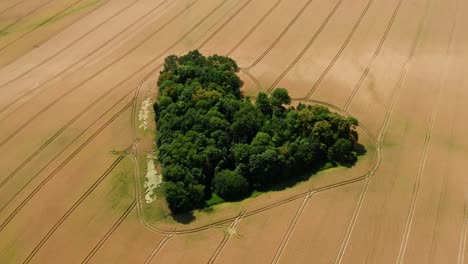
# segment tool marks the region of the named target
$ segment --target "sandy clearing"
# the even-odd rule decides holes
[[[218,257],[217,263],[243,263],[247,262],[254,263],[265,263],[270,262],[273,258],[277,249],[289,226],[303,200],[303,198],[276,207],[267,211],[250,216],[244,218],[237,229],[237,233],[241,236],[240,238],[232,237]]]
[[[310,199],[294,229],[290,238],[278,262],[279,263],[310,263],[311,258],[316,263],[333,263],[340,247],[349,221],[352,215],[363,185],[363,181],[339,187],[333,190],[314,194]]]

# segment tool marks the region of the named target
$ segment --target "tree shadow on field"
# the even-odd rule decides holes
[[[194,212],[187,212],[189,213],[179,214],[173,214],[172,216],[174,220],[178,223],[183,224],[189,224],[195,220],[196,218],[193,213]]]
[[[361,143],[356,143],[354,147],[355,150],[357,155],[360,156],[364,155],[368,152],[367,151],[364,145],[360,144]]]

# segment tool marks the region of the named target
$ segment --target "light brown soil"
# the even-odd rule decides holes
[[[114,0],[110,1],[74,0],[0,0],[0,80],[0,263],[380,263],[462,263],[467,261],[468,178],[464,176],[468,150],[467,102],[468,96],[467,44],[468,2],[461,0],[177,0]],[[195,211],[195,220],[189,223],[176,223],[159,211],[143,205],[141,199],[145,157],[153,148],[152,131],[138,130],[137,114],[142,100],[155,97],[155,83],[164,57],[170,54],[181,54],[196,48],[207,54],[232,55],[242,69],[240,75],[245,81],[245,95],[255,95],[258,90],[268,91],[277,86],[288,88],[295,102],[330,104],[337,111],[350,113],[360,121],[360,139],[369,151],[354,167],[327,170],[292,188],[268,193],[238,203],[217,205],[212,211]],[[146,221],[152,217],[161,221]]]

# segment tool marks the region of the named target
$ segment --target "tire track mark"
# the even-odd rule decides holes
[[[116,114],[102,126],[78,148],[69,156],[42,181],[39,185],[35,187],[33,191],[20,203],[0,226],[0,234],[4,229],[19,212],[23,208],[40,190],[44,185],[48,182],[70,161],[78,154],[101,132],[129,108],[133,105],[133,100],[129,103]]]
[[[0,209],[0,213],[24,190],[30,183],[48,167],[56,160],[70,147],[81,137],[99,121],[113,109],[128,97],[132,93],[130,92],[124,96],[120,99],[101,115],[85,129],[74,139],[58,153],[45,165],[38,171],[18,190]],[[94,133],[82,144],[77,148],[84,148],[89,142],[87,140],[92,139],[98,135],[98,133]],[[10,179],[6,178],[1,184],[0,189]],[[101,132],[102,130],[97,129]]]
[[[267,54],[271,51],[284,36],[296,22],[302,15],[303,13],[308,7],[312,2],[314,0],[308,0],[306,3],[299,11],[284,29],[281,33],[267,49],[263,52],[259,58],[249,66],[243,70],[249,71],[252,68],[256,66]]]
[[[7,204],[0,209],[0,213],[29,183],[49,165],[65,151],[69,147],[85,133],[90,128],[106,114],[118,104],[127,97],[131,93],[135,91],[131,91],[126,94],[116,103],[96,120],[85,129],[71,142],[59,153],[45,166],[27,182],[27,184],[20,189],[14,196],[14,197],[9,200]],[[63,127],[52,137],[39,149],[35,152],[35,156],[60,135],[65,129],[69,127],[78,119],[87,112],[111,92],[104,94],[100,97],[92,104],[86,109],[76,116],[71,120]],[[34,157],[29,158],[22,167],[15,171],[0,183],[0,189],[22,168]],[[135,94],[133,101],[132,116],[135,116],[137,100],[136,99],[137,94]],[[137,92],[140,89],[142,84],[138,86]],[[132,121],[133,123],[136,121]],[[156,68],[159,69],[160,67]]]
[[[0,15],[2,15],[7,12],[11,9],[14,8],[19,5],[23,3],[26,0],[21,0],[16,3],[12,5],[1,11],[0,10]]]
[[[330,70],[335,64],[338,59],[346,48],[353,36],[357,29],[360,25],[363,19],[366,15],[368,11],[374,0],[369,0],[365,7],[361,13],[361,14],[354,26],[348,35],[345,41],[338,52],[322,73],[318,79],[317,79],[312,88],[305,97],[306,98],[310,98],[317,88],[321,83]]]
[[[317,38],[321,33],[328,23],[329,21],[334,15],[337,9],[340,7],[343,0],[339,0],[327,17],[321,25],[319,29],[314,35],[310,41],[308,42],[306,46],[294,60],[280,75],[268,89],[267,91],[269,94],[272,90],[282,79],[299,61],[315,41]]]
[[[22,97],[45,86],[53,81],[58,78],[61,74],[65,73],[77,65],[90,58],[108,45],[117,38],[134,26],[140,22],[145,19],[153,12],[157,10],[163,4],[169,0],[165,0],[162,4],[152,9],[137,20],[131,23],[124,28],[111,38],[103,43],[101,45],[94,49],[84,57],[59,71],[58,73],[49,78],[44,82],[36,87],[28,90],[21,93],[16,97],[9,103],[0,109],[0,114],[4,112],[13,105],[22,99]],[[72,75],[81,69],[87,66],[92,61],[89,61],[84,64],[80,66],[72,72],[62,77],[64,79]],[[128,9],[132,4],[114,16],[107,20],[102,24],[106,23]],[[31,98],[18,106],[15,110],[17,110],[24,106],[28,104],[33,98]],[[74,42],[66,47],[66,49],[70,47],[85,38],[83,37]],[[0,119],[2,121],[11,115],[15,111],[11,111],[13,112],[9,114]],[[40,91],[36,96],[40,95],[48,89]],[[54,55],[56,56],[65,50],[65,49]],[[164,10],[171,5],[161,9]],[[47,62],[54,58],[52,58],[45,61]],[[93,29],[93,31],[97,29],[97,27]],[[109,67],[116,62],[113,62]],[[5,86],[9,84],[8,82]],[[2,85],[0,89],[4,86]]]
[[[0,89],[12,83],[28,74],[51,60],[56,57],[64,51],[66,50],[77,43],[96,30],[106,23],[122,13],[141,0],[135,0],[131,2],[130,3],[130,4],[126,6],[110,17],[97,25],[77,39],[55,53],[55,54],[43,61],[31,68],[19,75],[7,82],[1,85],[0,84]],[[67,70],[63,70],[58,73],[59,74],[53,75],[56,76],[66,71]],[[73,24],[63,30],[64,31],[70,27],[71,26],[75,24],[74,22]],[[4,48],[0,48],[0,52],[5,48],[7,48],[5,46]],[[121,31],[116,35],[120,35],[123,31]],[[4,111],[3,108],[0,112],[0,113]],[[140,20],[143,18],[139,19]]]
[[[11,173],[3,180],[0,183],[0,189],[13,177],[23,168],[35,157],[40,153],[58,137],[69,127],[77,120],[82,116],[89,111],[89,109],[96,105],[100,100],[97,100],[87,107],[86,111],[81,112],[72,119],[58,131],[42,145],[32,154],[24,161]],[[103,96],[99,97],[99,99],[103,99],[106,94],[107,96],[107,93],[103,95]],[[75,141],[78,137],[73,140]]]
[[[23,263],[29,263],[32,259],[37,253],[40,249],[53,234],[63,223],[79,206],[97,187],[113,170],[124,158],[124,156],[119,156],[112,164],[93,184],[67,211],[53,227],[49,231],[43,238],[36,246]],[[130,151],[133,147],[136,142],[134,142],[124,151]],[[126,109],[132,105],[130,104]]]
[[[400,249],[397,260],[397,263],[401,264],[405,256],[408,241],[411,230],[412,225],[417,202],[419,195],[420,185],[424,174],[430,142],[431,137],[439,107],[441,90],[445,87],[451,55],[453,50],[453,44],[454,34],[457,23],[457,14],[453,17],[455,18],[452,24],[451,29],[449,44],[446,50],[446,56],[443,74],[437,89],[433,104],[434,106],[431,115],[428,128],[426,132],[424,143],[422,157],[418,169],[415,186],[414,187],[410,207],[405,225],[402,242],[400,246]],[[459,9],[458,6],[459,1],[457,0],[455,8],[457,13]]]
[[[18,38],[10,42],[4,46],[0,48],[0,52],[10,46],[18,40],[22,39],[25,36],[29,34],[42,27],[46,22],[41,22],[40,24],[36,25],[30,30],[23,34]],[[44,21],[49,21],[55,19],[65,13],[70,9],[84,1],[85,0],[78,0],[74,2],[50,17],[49,17]]]
[[[377,148],[379,152],[380,152],[383,139],[386,133],[390,118],[403,83],[409,70],[411,64],[415,54],[416,50],[419,45],[420,39],[422,32],[426,25],[428,13],[433,0],[427,0],[426,3],[425,12],[420,22],[417,33],[416,37],[413,41],[411,50],[399,80],[396,86],[395,91],[390,106],[385,115],[383,125],[380,131],[379,135],[377,139]],[[373,169],[369,175],[368,179],[365,183],[356,207],[349,225],[344,237],[342,245],[338,254],[335,260],[335,263],[341,263],[342,260],[351,236],[354,229],[355,224],[361,210],[363,201],[367,192],[368,186],[381,162],[381,158],[379,158],[377,167]]]
[[[241,221],[245,215],[246,212],[243,209],[239,214],[239,216],[235,218],[233,222],[226,228],[225,233],[223,239],[216,249],[212,256],[210,258],[208,262],[210,264],[214,263],[218,257],[221,252],[224,248],[231,237],[236,235],[236,231]]]
[[[312,195],[312,192],[308,192],[305,197],[301,205],[298,209],[293,219],[288,228],[286,233],[281,242],[278,248],[272,261],[274,264],[278,263],[282,255],[287,244],[288,243],[297,223],[303,212],[307,204],[309,199]]]
[[[283,0],[278,0],[262,17],[249,31],[231,50],[227,53],[226,52],[226,56],[230,56],[234,51],[238,49],[240,45],[244,43],[258,27],[259,25],[263,23],[266,18],[272,13]]]
[[[155,257],[156,257],[159,252],[165,245],[174,235],[174,233],[169,233],[171,234],[166,234],[164,238],[160,241],[156,247],[146,259],[144,263],[145,264],[150,264]],[[172,230],[175,231],[175,229]]]
[[[105,67],[98,71],[93,74],[54,100],[48,105],[37,112],[34,116],[30,118],[0,143],[0,148],[8,142],[20,132],[27,126],[43,113],[59,102],[59,101],[79,88],[103,72],[108,69],[113,65],[121,60],[142,45],[152,37],[181,15],[197,2],[200,0],[195,0],[188,5],[184,8],[168,21],[147,37],[136,46],[131,49],[120,56],[115,60]],[[130,79],[135,75],[155,61],[162,55],[160,55],[153,59],[128,76],[117,84],[110,88],[107,92],[111,91],[122,84]],[[189,34],[193,31],[203,22],[215,11],[221,7],[219,4],[210,14],[206,16],[198,23],[193,27],[180,39],[170,46],[167,50],[169,50],[180,42]],[[220,4],[224,4],[227,0],[225,0]]]
[[[91,251],[85,258],[82,262],[82,264],[87,264],[107,241],[111,236],[116,229],[120,226],[129,214],[135,207],[136,205],[136,201],[134,200],[127,209],[124,213],[112,227],[108,231],[100,241],[95,245]]]
[[[4,32],[15,25],[20,22],[24,19],[28,17],[28,16],[32,14],[36,11],[47,5],[53,1],[54,0],[50,0],[40,5],[29,12],[23,16],[17,19],[11,23],[0,29],[0,32]]]
[[[358,82],[355,87],[354,87],[350,97],[347,100],[343,108],[343,109],[347,110],[348,109],[351,102],[360,88],[364,80],[367,76],[369,74],[370,70],[373,66],[375,60],[380,53],[381,50],[387,38],[389,33],[393,26],[395,20],[400,10],[403,1],[399,0],[398,4],[392,15],[392,16],[380,41],[371,59]]]
[[[28,263],[59,227],[68,217],[81,203],[102,181],[102,176],[95,183],[91,189],[86,192],[87,195],[71,208],[73,211],[67,211],[67,214],[62,217],[59,221],[47,234],[39,243],[34,249],[28,257],[24,263]],[[17,213],[32,197],[38,191],[44,186],[42,184],[35,189],[35,193],[30,195],[29,199],[22,202],[22,206],[18,207],[12,215],[10,215],[8,219],[0,227],[0,233],[4,229],[7,224],[12,220]],[[135,105],[135,100],[136,102],[138,92],[136,92],[134,96],[132,101],[124,108],[125,110],[132,106],[132,113],[134,113]],[[139,139],[136,139],[132,145],[132,148],[125,152],[134,151],[138,143]],[[208,17],[218,9],[216,7],[206,18]],[[226,1],[221,2],[218,8],[222,6]],[[68,160],[62,164],[67,164],[69,160]],[[58,168],[54,172],[59,170],[62,168]],[[49,175],[49,179],[54,175]],[[98,135],[101,131],[96,132]],[[203,23],[200,20],[199,24]],[[80,151],[77,149],[76,153]],[[136,90],[139,91],[139,89]]]
[[[71,21],[71,23],[50,35],[50,36],[42,40],[39,40],[34,46],[30,48],[25,50],[24,53],[20,54],[16,56],[9,62],[3,65],[0,65],[0,71],[2,70],[9,65],[13,63],[19,59],[31,53],[37,47],[42,45],[58,35],[63,32],[67,30],[74,25],[80,21],[93,14],[110,2],[111,1],[107,1],[103,4],[99,6],[84,16],[83,17],[79,17]],[[19,40],[17,39],[12,43],[8,44],[9,46],[14,45],[12,44]],[[22,37],[19,38],[23,38],[23,35]],[[3,47],[6,48],[8,47]]]

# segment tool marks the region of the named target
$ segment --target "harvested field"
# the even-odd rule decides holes
[[[468,37],[464,30],[468,24],[468,2],[460,0],[49,0],[3,0],[0,6],[0,263],[364,263],[468,263],[468,179],[464,174],[468,152],[468,111],[464,103],[468,100]],[[269,192],[237,203],[216,205],[212,210],[196,212],[191,219],[172,220],[145,203],[143,186],[148,154],[154,149],[152,113],[147,117],[148,129],[140,128],[139,112],[144,101],[156,97],[155,84],[165,56],[183,53],[198,48],[202,53],[228,55],[237,61],[245,82],[244,93],[250,95],[280,87],[288,88],[294,102],[317,103],[356,117],[360,122],[359,135],[368,152],[353,168],[335,168],[321,172],[309,180],[283,190]]]

